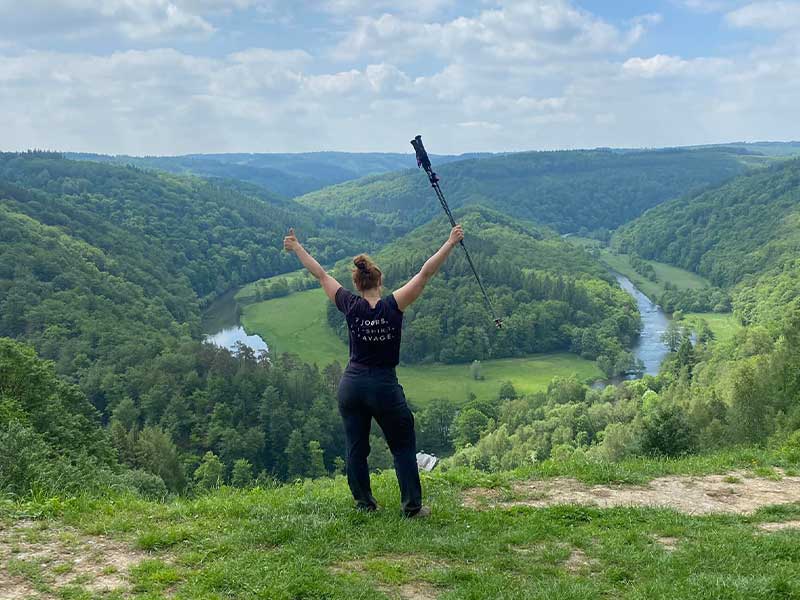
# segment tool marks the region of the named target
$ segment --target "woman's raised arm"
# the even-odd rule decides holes
[[[420,295],[428,282],[438,271],[441,266],[449,256],[453,248],[465,237],[461,225],[456,225],[451,231],[449,238],[437,252],[427,260],[419,272],[406,284],[394,292],[394,296],[400,310],[403,311],[415,301]]]
[[[288,235],[284,239],[284,250],[295,252],[303,265],[320,283],[330,300],[335,302],[335,298],[337,290],[342,287],[340,283],[327,273],[323,268],[304,248],[297,239],[293,228],[290,228]]]

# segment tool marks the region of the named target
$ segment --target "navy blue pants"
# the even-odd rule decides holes
[[[403,390],[398,381],[394,368],[369,367],[350,363],[345,371],[338,387],[338,406],[344,425],[347,447],[346,463],[348,484],[358,507],[367,510],[374,509],[377,505],[371,491],[367,458],[370,451],[369,436],[373,417],[382,430],[394,459],[394,464],[401,494],[402,511],[409,516],[416,514],[422,506],[421,487],[416,458],[416,444],[413,415],[408,407]]]

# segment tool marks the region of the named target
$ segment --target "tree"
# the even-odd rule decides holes
[[[730,409],[728,415],[734,441],[741,443],[749,443],[761,440],[766,434],[766,418],[764,402],[764,396],[759,388],[759,383],[756,370],[750,363],[743,363],[733,375],[732,380],[733,385]]]
[[[474,408],[469,408],[460,412],[456,417],[454,423],[454,440],[457,448],[463,447],[469,444],[475,444],[480,438],[481,433],[485,430],[489,422],[489,418],[485,414]]]
[[[123,425],[126,430],[132,430],[137,423],[139,416],[139,411],[131,398],[126,397],[115,408],[112,413],[113,418],[119,421]]]
[[[507,400],[512,399],[517,397],[517,393],[515,387],[511,381],[504,381],[501,385],[498,395],[498,400]]]
[[[689,375],[691,375],[696,362],[696,358],[693,345],[689,336],[687,336],[682,339],[676,355],[676,361],[679,368],[686,368]]]
[[[696,444],[694,434],[691,428],[687,417],[683,409],[676,405],[659,405],[653,414],[644,419],[641,445],[644,452],[651,455],[679,456],[690,452],[695,449]]]
[[[204,489],[212,489],[220,487],[224,482],[224,466],[217,456],[213,452],[209,451],[205,454],[200,464],[194,473],[194,478],[198,486]]]
[[[170,490],[178,492],[183,491],[186,485],[185,476],[177,448],[169,435],[159,427],[147,426],[139,433],[134,450],[137,465],[149,472],[161,477]]]
[[[666,330],[662,335],[661,340],[667,347],[670,352],[676,352],[678,349],[684,337],[682,328],[676,319],[670,320]]]
[[[287,476],[291,479],[301,478],[307,474],[309,466],[309,458],[307,446],[304,444],[302,434],[299,429],[294,429],[291,433],[285,451]]]
[[[311,440],[308,444],[308,454],[309,458],[308,477],[317,478],[327,475],[327,471],[324,462],[324,452],[317,440]]]
[[[245,459],[237,459],[234,463],[231,478],[231,485],[238,488],[246,488],[251,486],[253,482],[253,468],[251,463]]]
[[[438,398],[432,400],[417,417],[418,447],[428,452],[439,453],[449,452],[453,447],[452,433],[453,421],[457,411],[455,404],[448,399]]]

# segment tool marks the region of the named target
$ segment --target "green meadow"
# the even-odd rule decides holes
[[[484,361],[482,365],[483,380],[472,379],[469,364],[447,365],[439,363],[398,367],[398,376],[410,402],[421,406],[433,398],[444,397],[457,402],[466,401],[471,393],[480,398],[495,398],[502,382],[511,381],[519,392],[527,393],[545,389],[554,376],[577,376],[580,381],[595,380],[603,376],[594,363],[566,353]],[[304,360],[322,367],[334,361],[347,364],[348,346],[333,333],[326,320],[326,305],[328,301],[321,288],[294,293],[284,297],[245,305],[241,319],[242,326],[251,334],[259,334],[275,352],[294,352]]]
[[[355,512],[344,476],[243,490],[225,487],[192,497],[152,501],[113,493],[101,498],[59,498],[0,503],[0,546],[0,562],[12,597],[177,599],[364,600],[416,599],[421,600],[512,600],[679,599],[774,600],[800,597],[800,528],[800,503],[764,507],[751,514],[692,515],[669,508],[636,506],[609,508],[557,503],[542,508],[511,504],[524,498],[514,480],[568,475],[590,483],[642,482],[666,474],[738,473],[726,478],[727,486],[745,492],[754,474],[778,479],[774,458],[761,450],[740,450],[674,460],[640,459],[619,463],[543,461],[524,472],[491,474],[460,469],[422,474],[424,494],[434,513],[427,520],[410,520],[400,517],[397,484],[391,470],[373,476],[373,491],[383,510],[370,514]],[[493,494],[495,505],[464,505],[464,499],[475,493]],[[566,479],[539,482],[558,494]],[[621,488],[610,486],[596,493],[603,499]]]
[[[701,321],[705,321],[713,332],[716,340],[722,342],[730,340],[738,331],[742,329],[742,325],[737,320],[731,313],[684,313],[684,319],[693,329],[697,329]]]
[[[701,276],[686,270],[663,263],[650,260],[644,261],[653,266],[659,281],[654,282],[642,276],[632,268],[628,255],[615,253],[607,249],[601,249],[597,257],[611,269],[627,277],[646,295],[653,300],[664,294],[664,282],[668,282],[674,285],[679,289],[700,289],[711,286],[709,282]]]
[[[664,282],[668,282],[674,285],[679,289],[702,289],[711,285],[707,279],[695,273],[661,262],[650,260],[643,261],[653,266],[659,282],[654,282],[644,277],[634,270],[631,265],[629,255],[621,253],[614,252],[597,240],[576,236],[569,236],[564,239],[573,244],[581,246],[593,254],[610,269],[627,277],[631,282],[651,299],[656,299],[664,293]]]

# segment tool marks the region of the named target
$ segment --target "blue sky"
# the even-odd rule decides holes
[[[800,0],[469,0],[431,0],[415,3],[380,0],[45,0],[0,0],[0,149],[9,150],[31,148],[138,154],[338,150],[408,152],[408,138],[422,132],[433,152],[446,153],[611,146],[630,147],[684,145],[739,140],[800,140]]]

